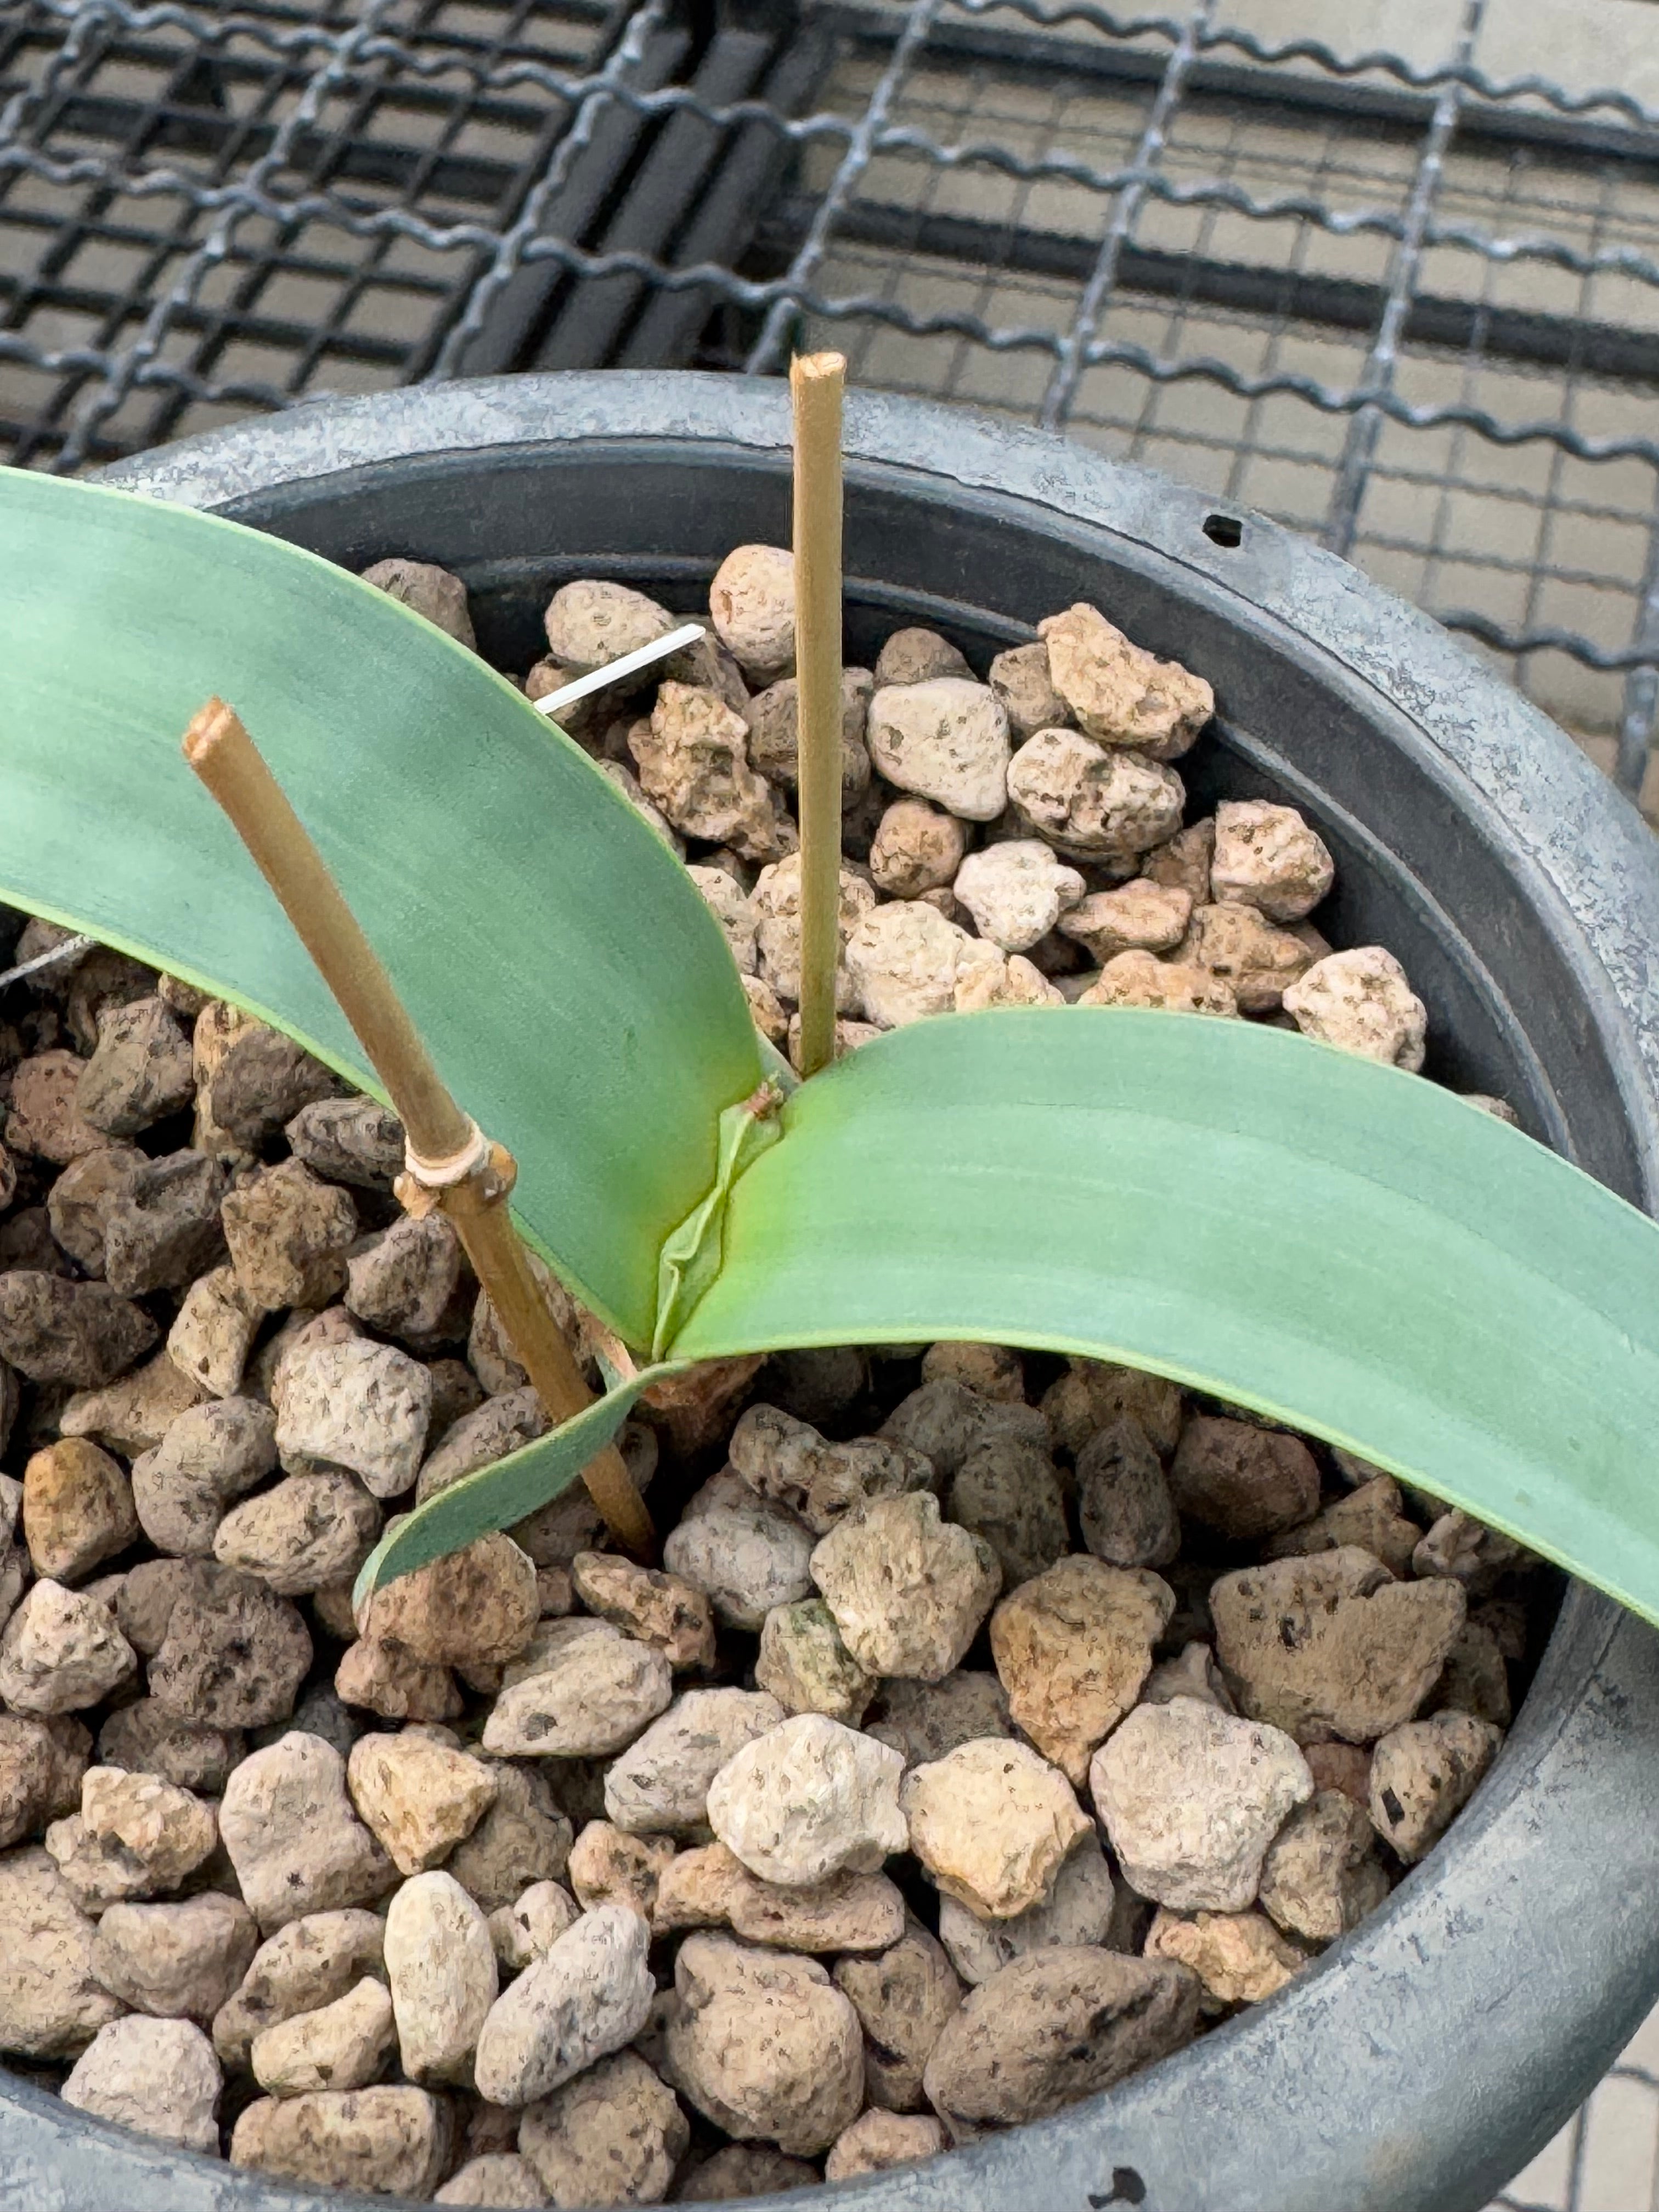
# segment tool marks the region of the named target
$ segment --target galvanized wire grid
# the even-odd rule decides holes
[[[865,383],[967,401],[1166,468],[1231,502],[1253,505],[1320,538],[1467,635],[1659,812],[1659,774],[1644,789],[1659,706],[1659,112],[1617,90],[1573,94],[1534,77],[1500,82],[1474,64],[1486,0],[1452,0],[1438,65],[1238,29],[1218,0],[1128,18],[1081,0],[247,0],[235,7],[128,0],[0,0],[0,459],[70,471],[258,410],[435,377],[517,368],[698,365],[773,374],[797,342],[834,340]],[[1651,2022],[1586,2110],[1500,2201],[1517,2212],[1659,2212],[1659,2027]]]

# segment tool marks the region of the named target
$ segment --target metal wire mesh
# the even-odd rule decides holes
[[[1151,463],[1315,534],[1466,635],[1659,812],[1659,778],[1644,787],[1659,702],[1659,109],[1625,89],[1574,88],[1483,64],[1500,0],[1452,0],[1411,54],[1334,47],[1308,1],[1232,0],[1127,17],[1093,0],[252,0],[231,8],[171,0],[0,0],[0,459],[71,471],[247,412],[420,380],[516,368],[687,365],[776,374],[794,343],[834,339],[862,382],[966,401]],[[1659,2201],[1659,2029],[1651,2023],[1590,2106],[1501,2201],[1518,2212],[1632,2212]]]

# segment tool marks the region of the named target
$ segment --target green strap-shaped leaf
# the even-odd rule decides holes
[[[1546,1149],[1429,1083],[1271,1029],[1157,1012],[1042,1009],[931,1020],[873,1042],[797,1091],[783,1109],[785,1134],[736,1182],[727,1200],[722,1267],[668,1349],[680,1361],[798,1346],[977,1338],[1134,1364],[1273,1416],[1349,1449],[1510,1533],[1647,1615],[1659,1620],[1659,1229]],[[519,1516],[565,1486],[634,1401],[632,1390],[422,1507],[384,1548],[374,1572],[396,1573]]]
[[[660,1246],[713,1183],[719,1113],[755,1090],[763,1071],[746,1003],[718,926],[684,872],[592,763],[478,658],[371,586],[285,543],[222,520],[100,488],[0,470],[0,899],[90,933],[242,1005],[297,1036],[353,1080],[375,1089],[337,1008],[233,832],[179,757],[181,732],[207,696],[221,692],[242,715],[336,874],[459,1100],[520,1163],[514,1211],[568,1285],[631,1343],[651,1342]]]
[[[722,1270],[669,1349],[684,1359],[786,1346],[949,1339],[995,1340],[1129,1363],[1262,1412],[1349,1449],[1499,1527],[1656,1620],[1659,1609],[1659,1228],[1543,1147],[1433,1085],[1273,1029],[1160,1012],[1043,1009],[939,1018],[872,1042],[797,1092],[784,1109],[785,1136],[738,1182],[727,1206]]]

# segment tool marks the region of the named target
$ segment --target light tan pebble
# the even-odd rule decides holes
[[[112,1904],[101,1917],[92,1952],[93,1972],[105,1988],[136,2010],[160,2018],[185,2017],[208,2023],[241,1984],[258,1945],[258,1931],[251,1914],[240,1901],[213,1891],[175,1904]]]
[[[1169,1586],[1147,1569],[1117,1569],[1086,1554],[1063,1558],[1001,1600],[990,1618],[990,1642],[999,1675],[1008,1692],[1011,1717],[1038,1750],[1079,1788],[1086,1778],[1091,1753],[1133,1706],[1152,1665],[1152,1648],[1174,1613],[1176,1599]]]
[[[133,1774],[117,1768],[88,1767],[82,1777],[79,1812],[54,1823],[46,1832],[46,1848],[88,1910],[175,1889],[210,1856],[218,1838],[214,1809],[191,1793],[147,1774]]]
[[[677,626],[676,617],[654,600],[627,586],[605,580],[575,580],[556,591],[544,611],[544,627],[551,656],[573,676],[585,675],[662,637]]]
[[[414,2081],[465,2082],[470,2077],[472,2053],[499,1990],[495,1955],[484,1915],[453,1877],[442,1871],[428,1871],[408,1879],[392,1897],[386,1921],[385,1964],[404,2072]]]
[[[341,1468],[356,1475],[376,1498],[397,1497],[414,1486],[425,1448],[432,1390],[430,1372],[418,1361],[390,1345],[356,1339],[310,1349],[286,1364],[276,1432],[278,1457],[288,1473],[310,1473]]]
[[[83,1710],[96,1705],[137,1669],[137,1656],[119,1632],[110,1607],[87,1594],[69,1589],[52,1579],[36,1581],[20,1601],[0,1635],[0,1699],[15,1712],[40,1717]]]
[[[739,978],[749,1002],[751,1018],[762,1036],[778,1050],[784,1050],[788,1044],[791,1030],[790,1017],[772,988],[756,975],[741,975]]]
[[[947,1377],[996,1405],[1023,1406],[1025,1401],[1025,1377],[1023,1358],[1015,1347],[981,1342],[939,1341],[928,1346],[921,1359],[921,1376],[924,1385]]]
[[[471,650],[477,645],[468,607],[466,588],[461,579],[438,565],[402,556],[385,558],[361,572],[362,580],[408,608]]]
[[[1024,1744],[1004,1739],[980,1739],[961,1745],[941,1759],[911,1769],[905,1776],[899,1798],[910,1827],[910,1847],[939,1890],[986,1918],[1009,1919],[1048,1899],[1063,1861],[1091,1826],[1062,1772]]]
[[[998,949],[972,936],[923,901],[894,902],[871,909],[860,921],[847,939],[846,963],[854,988],[854,1004],[873,1026],[885,1030],[957,1008],[958,985],[981,967],[1001,973],[1006,964]]]
[[[868,1437],[833,1444],[807,1423],[771,1405],[756,1404],[747,1408],[734,1427],[728,1446],[731,1465],[758,1494],[776,1500],[800,1516],[815,1535],[823,1535],[854,1506],[876,1497],[897,1495],[928,1486],[933,1470],[922,1455],[888,1441]]]
[[[938,1499],[927,1491],[858,1506],[811,1553],[811,1571],[849,1651],[867,1673],[937,1681],[958,1665],[998,1593],[1002,1577],[994,1551],[982,1538],[941,1520]]]
[[[1518,1128],[1522,1126],[1520,1115],[1509,1102],[1500,1097],[1480,1093],[1460,1094],[1464,1103],[1495,1119]]]
[[[737,1752],[718,1772],[708,1791],[708,1819],[716,1836],[758,1878],[786,1887],[807,1887],[840,1872],[873,1873],[890,1854],[907,1848],[908,1832],[897,1796],[903,1760],[894,1750],[819,1713],[793,1716]]]
[[[1467,1714],[1443,1711],[1425,1720],[1407,1723],[1382,1735],[1373,1753],[1370,1778],[1370,1814],[1376,1831],[1408,1865],[1420,1858],[1437,1842],[1474,1792],[1503,1742],[1503,1729]]]
[[[866,2037],[866,2092],[873,2106],[894,2112],[915,2112],[924,2105],[923,2070],[944,2027],[961,2003],[964,1990],[940,1943],[918,1923],[913,1923],[892,1947],[874,1958],[844,1957],[835,1965],[834,1979],[858,2013]]]
[[[673,2093],[641,2057],[630,2051],[615,2054],[525,2110],[518,2136],[521,2154],[534,2170],[552,2204],[572,2207],[660,2203],[690,2143],[690,2127]]]
[[[761,870],[750,903],[754,916],[759,972],[781,1000],[795,1003],[800,997],[800,860],[796,852]],[[844,1013],[854,1006],[855,989],[846,965],[846,945],[862,917],[875,907],[878,896],[869,882],[845,866],[840,871],[837,911],[838,938],[836,1004]]]
[[[909,1768],[940,1758],[960,1744],[982,1738],[1007,1737],[1013,1734],[1006,1691],[994,1673],[965,1670],[950,1673],[936,1682],[890,1679],[882,1681],[866,1731],[899,1751]]]
[[[491,2102],[516,2108],[533,2102],[634,2039],[649,2015],[654,1987],[645,1960],[650,1938],[648,1923],[623,1906],[610,1905],[586,1913],[495,2000],[479,2037],[474,2070],[478,2094]]]
[[[842,1642],[830,1609],[820,1599],[812,1599],[772,1609],[763,1624],[755,1674],[758,1687],[773,1694],[787,1713],[817,1712],[855,1728],[860,1723],[876,1689],[875,1680],[854,1661]]]
[[[345,1761],[333,1747],[318,1737],[293,1731],[266,1748],[252,1753],[229,1778],[220,1810],[220,1827],[244,1898],[265,1930],[273,1932],[292,1920],[338,1908],[370,1903],[397,1886],[397,1869],[367,1826],[358,1820],[348,1794]]]
[[[1537,1559],[1516,1540],[1482,1523],[1459,1508],[1442,1514],[1413,1549],[1412,1569],[1419,1577],[1446,1577],[1462,1584],[1471,1603],[1491,1596],[1505,1573],[1532,1569]]]
[[[381,1981],[366,1976],[340,1997],[317,2009],[295,2014],[254,2036],[251,2051],[252,2070],[261,2088],[277,2097],[360,2089],[377,2081],[398,2046],[392,1997]]]
[[[212,1554],[217,1528],[230,1503],[264,1480],[276,1465],[276,1422],[270,1407],[251,1397],[235,1396],[211,1400],[180,1413],[158,1443],[133,1461],[131,1488],[137,1515],[147,1537],[156,1548],[181,1557],[204,1558]]]
[[[249,1352],[264,1317],[263,1310],[246,1297],[232,1267],[226,1265],[198,1278],[187,1289],[166,1341],[167,1356],[190,1381],[216,1398],[228,1397],[238,1390]]]
[[[242,1729],[266,1727],[288,1720],[314,1654],[311,1638],[295,1604],[250,1577],[213,1562],[202,1561],[168,1616],[165,1641],[149,1663],[150,1696],[164,1707],[197,1725]]]
[[[1215,902],[1255,906],[1271,921],[1282,923],[1302,921],[1327,895],[1335,875],[1331,856],[1322,839],[1296,809],[1261,800],[1222,801],[1216,810],[1214,852],[1211,867],[1212,896]]]
[[[788,551],[774,546],[754,544],[738,547],[723,560],[710,585],[710,616],[717,635],[751,684],[767,685],[793,669],[794,660],[794,581],[793,557]]]
[[[1505,1659],[1492,1628],[1471,1617],[1459,1632],[1440,1679],[1428,1703],[1428,1711],[1458,1711],[1507,1729],[1513,1716]]]
[[[941,2033],[925,2070],[927,2097],[954,2136],[970,2136],[984,2124],[1008,2125],[1042,2118],[1110,2087],[1123,2076],[1182,2046],[1196,2031],[1200,1984],[1189,1970],[1171,1962],[1127,1957],[1098,1948],[1046,1949],[1016,1960],[970,1993]]]
[[[711,1667],[714,1656],[714,1632],[712,1608],[705,1594],[678,1577],[609,1553],[586,1551],[577,1554],[571,1565],[569,1582],[586,1609],[632,1637],[660,1650],[676,1671]]]
[[[876,887],[890,896],[908,900],[952,884],[966,853],[966,833],[961,822],[953,815],[916,798],[905,798],[890,804],[883,813],[871,843],[868,866]]]
[[[964,965],[957,973],[953,1003],[956,1012],[968,1013],[1000,1006],[1054,1006],[1065,1003],[1064,994],[1030,961],[1017,954],[995,965],[988,962]]]
[[[451,1425],[422,1464],[416,1485],[416,1502],[422,1504],[465,1475],[522,1447],[546,1432],[546,1417],[532,1389],[520,1384],[489,1396]]]
[[[1018,738],[1028,738],[1042,728],[1065,726],[1071,719],[1071,709],[1054,684],[1047,644],[1042,641],[1005,650],[991,661],[987,681],[1006,712],[1012,733]]]
[[[449,1856],[447,1869],[487,1913],[517,1899],[527,1882],[558,1881],[566,1873],[574,1836],[573,1824],[556,1802],[544,1771],[505,1761],[490,1764],[496,1784],[495,1798],[481,1820]]]
[[[218,1560],[259,1579],[283,1595],[304,1595],[349,1583],[368,1557],[380,1531],[381,1516],[378,1504],[353,1477],[342,1473],[292,1475],[260,1496],[231,1510],[214,1534],[214,1554]]]
[[[535,1565],[509,1534],[496,1530],[377,1589],[362,1612],[365,1632],[398,1644],[428,1664],[436,1666],[502,1666],[526,1653],[538,1629],[539,1601]]]
[[[1166,1705],[1177,1697],[1189,1697],[1213,1705],[1218,1711],[1232,1715],[1237,1711],[1209,1644],[1193,1639],[1185,1644],[1178,1657],[1160,1663],[1152,1669],[1141,1688],[1139,1703]]]
[[[1064,1498],[1058,1472],[1045,1446],[1025,1442],[1014,1435],[992,1432],[971,1446],[948,1487],[945,1508],[948,1519],[986,1541],[1000,1565],[1004,1589],[1012,1589],[1045,1571],[1066,1553],[1069,1540]]]
[[[76,1392],[67,1402],[58,1419],[63,1436],[94,1436],[109,1449],[131,1457],[157,1445],[173,1420],[203,1399],[202,1389],[184,1376],[163,1352],[121,1380],[100,1389]]]
[[[937,2154],[948,2147],[945,2130],[937,2118],[921,2115],[904,2116],[877,2108],[866,2111],[842,2134],[827,2154],[824,2171],[827,2182],[837,2182],[910,2164]]]
[[[835,1024],[832,1059],[839,1060],[878,1036],[882,1032],[871,1024],[838,1018]],[[799,1075],[804,1069],[801,1046],[801,1018],[799,1011],[790,1017],[785,1034],[786,1058]]]
[[[622,1635],[606,1622],[575,1618],[538,1623],[528,1643],[509,1664],[482,1736],[484,1749],[505,1756],[588,1757],[621,1752],[669,1705],[672,1696],[672,1670],[662,1652]]]
[[[1249,1016],[1279,1012],[1285,989],[1302,978],[1317,957],[1296,934],[1272,926],[1255,906],[1227,903],[1200,905],[1193,911],[1191,925],[1175,957],[1205,969],[1231,988],[1240,1012]]]
[[[463,1254],[456,1229],[441,1212],[417,1218],[407,1216],[361,1243],[349,1255],[343,1304],[366,1325],[421,1349],[441,1334],[463,1284]]]
[[[1081,945],[1092,960],[1102,965],[1123,951],[1170,952],[1183,941],[1194,908],[1187,891],[1136,878],[1109,891],[1090,893],[1059,916],[1057,925],[1062,935]]]
[[[675,1984],[679,2003],[668,2018],[667,2065],[670,2079],[700,2112],[739,2141],[764,2140],[789,2153],[807,2156],[824,2150],[855,2118],[863,2099],[863,2043],[854,2009],[817,1961],[792,1954],[750,1950],[722,1936],[693,1934],[682,1944],[676,1961]]]
[[[885,1950],[902,1936],[907,1921],[902,1894],[884,1874],[842,1872],[811,1886],[786,1887],[757,1878],[733,1859],[732,1881],[721,1917],[741,1940],[766,1947],[811,1954],[862,1954]]]
[[[1414,1073],[1420,1072],[1425,1057],[1426,1009],[1413,992],[1400,963],[1383,948],[1370,945],[1334,953],[1314,963],[1284,994],[1284,1005],[1303,1033],[1319,1041]]]
[[[678,2202],[721,2202],[794,2191],[817,2185],[822,2177],[816,2167],[805,2160],[792,2157],[765,2145],[730,2144],[698,2166],[676,2191]]]
[[[747,1884],[761,1887],[726,1845],[718,1842],[682,1850],[662,1868],[651,1911],[653,1937],[692,1928],[729,1925],[734,1899]]]
[[[924,627],[911,626],[892,632],[879,650],[873,672],[876,685],[911,685],[943,677],[971,678],[972,669],[961,652],[938,632]]]
[[[348,1193],[334,1185],[323,1183],[299,1161],[290,1159],[260,1171],[228,1194],[222,1210],[231,1261],[244,1294],[267,1312],[293,1306],[319,1308],[345,1287],[347,1252],[357,1232],[356,1210]]]
[[[101,2028],[117,2018],[125,2008],[97,1982],[91,1961],[96,1928],[46,1852],[33,1845],[0,1855],[0,1923],[7,1930],[5,1973],[0,1977],[0,2051],[27,2060],[69,2059],[82,2052]]]
[[[1030,830],[1069,857],[1127,863],[1166,840],[1179,828],[1185,803],[1184,787],[1174,771],[1150,759],[1109,747],[1075,730],[1050,729],[1038,731],[1021,745],[1007,765],[1007,796]]]
[[[191,2151],[216,2157],[219,2154],[219,2130],[214,2113],[222,2084],[220,2069],[206,2037],[186,2020],[131,2017],[105,2025],[74,2066],[59,2092],[64,2102],[82,2112]]]
[[[719,922],[739,971],[751,974],[756,970],[757,954],[757,918],[748,895],[731,876],[717,867],[694,865],[688,867],[687,872]]]
[[[628,738],[642,789],[677,831],[732,847],[748,860],[776,860],[791,848],[793,836],[771,787],[748,762],[747,728],[744,718],[712,691],[669,681],[660,684],[650,719],[634,724]]]
[[[985,1919],[953,1897],[942,1897],[939,1906],[939,1937],[955,1972],[970,1986],[977,1986],[1014,1959],[1030,1951],[1060,1946],[1105,1946],[1111,1948],[1116,1893],[1111,1874],[1097,1841],[1090,1834],[1081,1838],[1061,1865],[1048,1898],[1011,1918]]]
[[[748,725],[750,763],[769,781],[793,790],[799,784],[798,686],[794,677],[785,677],[738,708]],[[871,763],[865,739],[873,682],[870,671],[843,667],[841,680],[842,715],[842,790],[844,805],[855,801],[871,783]]]
[[[227,2067],[246,2069],[253,2039],[264,2031],[291,2018],[320,2010],[347,1994],[362,1978],[383,1978],[383,1920],[366,1910],[340,1910],[307,1915],[289,1923],[259,1948],[241,1984],[216,2014],[212,2030],[216,2049]]]
[[[1396,1577],[1407,1575],[1423,1531],[1404,1514],[1400,1486],[1392,1478],[1380,1474],[1315,1514],[1312,1518],[1270,1536],[1263,1548],[1267,1559],[1305,1555],[1348,1546],[1358,1546],[1382,1562]]]
[[[869,709],[868,744],[873,765],[896,787],[934,802],[961,820],[989,822],[1001,814],[1006,805],[1010,748],[1006,711],[990,688],[963,676],[945,676],[910,684],[882,685],[873,693]]]
[[[629,1909],[648,1921],[652,1920],[659,1880],[676,1852],[672,1838],[628,1834],[605,1820],[588,1821],[576,1837],[570,1853],[568,1871],[570,1884],[584,1911],[614,1904]]]
[[[1199,1911],[1189,1918],[1160,1907],[1145,1942],[1145,1956],[1174,1960],[1190,1968],[1202,1983],[1212,2010],[1261,2002],[1282,1989],[1307,1962],[1306,1955],[1285,1938],[1264,1914],[1255,1911],[1224,1913]]]
[[[1139,1705],[1094,1756],[1090,1778],[1091,1794],[1126,1879],[1141,1895],[1180,1910],[1243,1911],[1255,1899],[1264,1853],[1291,1811],[1313,1796],[1313,1780],[1295,1742],[1279,1730],[1225,1715],[1203,1701],[1179,1697],[1166,1705]]]
[[[1210,684],[1177,663],[1161,659],[1131,641],[1093,606],[1081,603],[1039,623],[1039,633],[1046,647],[1052,683],[1084,732],[1108,744],[1139,749],[1158,759],[1176,758],[1188,750],[1214,713],[1214,697]]]
[[[497,1786],[495,1771],[490,1765],[415,1729],[393,1735],[370,1734],[353,1745],[348,1761],[348,1786],[356,1811],[405,1876],[437,1866],[477,1823],[494,1800]]]
[[[1320,1491],[1317,1465],[1302,1439],[1285,1431],[1260,1427],[1248,1421],[1195,1414],[1186,1425],[1169,1471],[1170,1496],[1183,1521],[1195,1522],[1231,1542],[1254,1543],[1309,1520],[1318,1507]]]
[[[1139,1420],[1127,1413],[1094,1432],[1076,1457],[1077,1501],[1079,1527],[1088,1551],[1115,1567],[1158,1567],[1172,1562],[1180,1549],[1181,1524],[1158,1453]]]
[[[140,1533],[129,1480],[118,1463],[88,1438],[64,1438],[33,1454],[26,1465],[22,1483],[21,1527],[35,1574],[67,1584],[81,1581],[106,1559],[125,1550]]]
[[[1387,1896],[1390,1883],[1376,1851],[1376,1836],[1364,1808],[1340,1790],[1321,1786],[1312,1799],[1292,1813],[1270,1846],[1262,1869],[1259,1903],[1273,1923],[1290,1935],[1310,1942],[1329,1942],[1354,1927]]]
[[[1064,913],[1083,897],[1087,885],[1079,872],[1058,861],[1051,848],[1040,840],[1013,840],[995,843],[965,858],[953,883],[954,896],[970,914],[980,935],[1010,952],[1025,952],[1054,928]]]
[[[664,1567],[708,1595],[717,1618],[728,1626],[757,1634],[772,1607],[810,1595],[813,1534],[797,1516],[778,1502],[751,1495],[736,1498],[672,1529],[663,1545]]]
[[[495,1908],[488,1915],[488,1923],[498,1964],[504,1972],[519,1972],[547,1954],[556,1941],[579,1918],[580,1908],[559,1881],[546,1880],[531,1884],[514,1904]]]
[[[1465,1619],[1465,1593],[1452,1581],[1395,1583],[1381,1563],[1357,1547],[1346,1548],[1240,1571],[1219,1577],[1209,1593],[1218,1658],[1243,1712],[1300,1736],[1334,1734],[1355,1743],[1370,1741],[1410,1719],[1432,1689]]]
[[[71,1050],[58,1049],[25,1058],[15,1067],[4,1130],[4,1142],[10,1153],[35,1157],[61,1166],[107,1145],[106,1133],[84,1120],[78,1109],[78,1086],[84,1063]]]
[[[1049,1430],[1040,1409],[986,1398],[983,1394],[969,1389],[953,1375],[941,1374],[911,1391],[881,1425],[880,1437],[919,1452],[931,1462],[937,1484],[942,1484],[957,1472],[972,1448],[988,1434],[1011,1435],[1040,1446],[1047,1442]]]
[[[475,2207],[541,2208],[549,2202],[542,2184],[531,2164],[516,2153],[491,2153],[471,2158],[436,2191],[433,2202],[441,2204]]]
[[[342,1657],[335,1676],[334,1689],[346,1705],[366,1708],[384,1718],[402,1721],[441,1722],[458,1717],[463,1709],[463,1697],[448,1669],[421,1661],[399,1644],[363,1638],[350,1644]],[[344,1593],[349,1622],[349,1591]]]
[[[445,2100],[416,2087],[380,2085],[354,2091],[330,2091],[283,2099],[264,2098],[244,2109],[233,2130],[229,2161],[298,2185],[421,2199],[429,2198],[451,2154],[452,2118]]]
[[[1172,961],[1163,961],[1148,952],[1136,951],[1118,954],[1106,963],[1097,978],[1073,1003],[1091,1006],[1141,1006],[1229,1018],[1237,1014],[1237,1005],[1230,986],[1206,969]]]

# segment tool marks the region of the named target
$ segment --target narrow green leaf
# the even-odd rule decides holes
[[[1273,1029],[1148,1011],[1043,1008],[939,1018],[872,1042],[797,1092],[784,1108],[785,1136],[740,1179],[727,1206],[723,1269],[668,1349],[684,1360],[787,1346],[946,1339],[1000,1341],[1135,1364],[1274,1417],[1348,1449],[1508,1532],[1659,1621],[1659,1228],[1547,1150],[1433,1085]]]
[[[514,1211],[565,1280],[630,1343],[651,1340],[660,1244],[712,1185],[719,1113],[755,1090],[763,1067],[747,1006],[719,927],[684,872],[593,763],[480,659],[374,588],[279,540],[193,512],[37,473],[0,470],[0,899],[97,936],[253,1011],[373,1091],[353,1039],[271,896],[178,750],[189,716],[215,691],[240,713],[329,862],[460,1102],[520,1163]]]
[[[353,1590],[353,1608],[359,1608],[374,1589],[496,1530],[508,1528],[568,1489],[599,1450],[614,1437],[641,1395],[655,1382],[679,1370],[676,1363],[646,1367],[547,1436],[449,1486],[389,1527],[359,1572]]]

